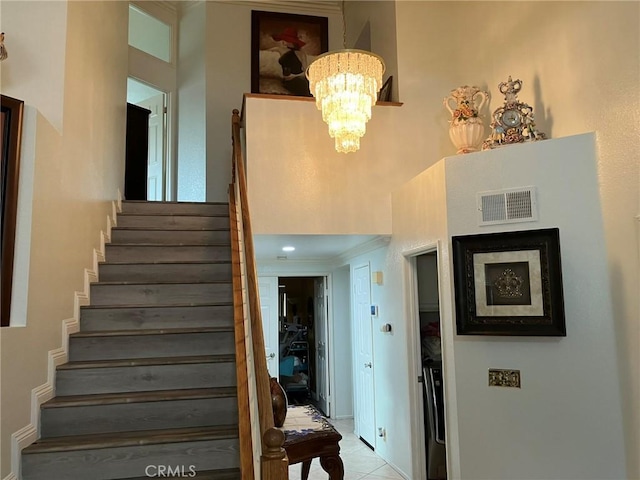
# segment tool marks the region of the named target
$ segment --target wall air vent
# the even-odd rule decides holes
[[[517,188],[507,189],[502,190],[481,192],[477,194],[477,205],[479,213],[479,226],[488,225],[534,221],[538,220],[537,205],[535,191],[535,187],[521,187]]]

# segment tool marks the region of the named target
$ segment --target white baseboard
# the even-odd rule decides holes
[[[122,198],[118,189],[118,201],[112,202],[112,216],[107,215],[107,226],[106,231],[100,231],[100,248],[93,251],[93,269],[84,269],[84,290],[80,292],[74,292],[74,304],[73,317],[62,321],[61,347],[55,349],[48,352],[48,361],[47,382],[33,389],[31,393],[31,400],[30,423],[12,434],[11,447],[11,472],[2,480],[21,480],[21,451],[39,438],[40,434],[40,406],[55,396],[55,383],[56,367],[68,361],[68,354],[69,336],[79,331],[80,323],[80,307],[90,304],[90,285],[98,280],[98,264],[105,260],[105,244],[110,241],[111,227],[116,225],[116,215],[121,209]]]

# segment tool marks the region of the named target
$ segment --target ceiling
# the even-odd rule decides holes
[[[299,261],[322,260],[333,260],[342,254],[379,238],[377,235],[254,235],[254,242],[255,256],[258,261],[293,260]],[[282,252],[283,246],[295,246],[295,252]]]

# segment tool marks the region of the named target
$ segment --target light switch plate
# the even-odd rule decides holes
[[[498,369],[489,369],[489,386],[496,386],[517,388],[521,388],[521,379],[520,370]]]

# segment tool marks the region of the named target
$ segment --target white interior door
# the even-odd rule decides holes
[[[375,433],[374,374],[373,341],[373,331],[371,311],[371,295],[370,268],[368,264],[354,269],[353,281],[354,285],[354,335],[355,365],[354,369],[356,393],[355,416],[355,432],[374,448],[376,437]]]
[[[136,104],[150,110],[149,121],[149,127],[147,181],[147,200],[152,201],[161,201],[165,198],[163,186],[164,186],[164,164],[166,139],[165,138],[165,94],[161,93]]]
[[[262,319],[265,347],[267,359],[267,366],[270,376],[278,378],[279,374],[279,354],[278,323],[278,277],[259,277],[258,281]]]
[[[320,409],[325,415],[330,416],[329,387],[329,379],[328,374],[329,370],[328,349],[327,343],[328,337],[328,296],[326,293],[326,277],[319,277],[314,280],[314,298],[315,336],[317,360],[316,363],[316,384],[317,404]]]

